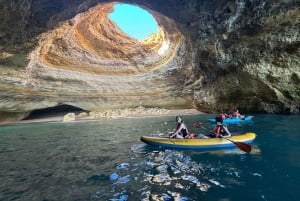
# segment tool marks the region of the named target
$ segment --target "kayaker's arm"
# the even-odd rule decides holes
[[[179,134],[179,133],[184,126],[182,123],[179,128],[172,134],[171,133],[170,138],[176,137],[177,138],[184,138],[180,135]]]
[[[225,136],[221,136],[224,137],[231,137],[231,134],[228,129],[227,126],[223,126],[223,128],[225,131],[227,135]]]

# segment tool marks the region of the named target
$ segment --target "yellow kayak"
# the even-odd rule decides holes
[[[238,135],[234,135],[228,138],[207,138],[185,139],[174,139],[159,137],[143,136],[139,139],[143,142],[149,145],[160,148],[178,149],[193,150],[199,150],[216,149],[231,148],[237,146],[237,143],[246,144],[251,144],[256,137],[256,134],[252,132],[248,132],[243,134]]]

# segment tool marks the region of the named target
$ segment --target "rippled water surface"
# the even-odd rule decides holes
[[[135,201],[139,200],[150,201],[173,201],[184,201],[193,200],[212,201],[216,200],[225,201],[280,201],[284,200],[299,201],[300,197],[298,191],[300,184],[300,116],[256,115],[251,123],[244,124],[228,125],[232,133],[250,131],[257,133],[257,137],[252,147],[253,151],[248,155],[237,149],[221,151],[213,151],[201,152],[153,149],[139,141],[140,135],[166,135],[176,126],[175,117],[136,118],[66,123],[40,123],[5,126],[0,127],[0,200],[74,200]],[[198,133],[205,130],[197,130],[192,127],[194,122],[201,121],[206,128],[212,128],[207,119],[215,115],[183,116],[191,131]]]

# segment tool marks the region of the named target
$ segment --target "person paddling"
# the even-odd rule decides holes
[[[183,121],[181,116],[176,116],[176,120],[177,124],[175,132],[168,137],[173,138],[177,138],[181,139],[186,138],[189,136],[189,132],[187,127],[184,121]]]
[[[223,119],[219,117],[217,117],[215,118],[216,122],[216,125],[214,129],[212,135],[211,133],[211,137],[230,137],[231,135],[231,134],[227,128],[227,127],[222,124],[223,123]]]
[[[233,113],[233,117],[238,118],[244,119],[245,117],[245,115],[242,115],[240,114],[238,109]]]

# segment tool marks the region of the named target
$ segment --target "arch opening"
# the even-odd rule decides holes
[[[150,34],[146,39],[140,41],[124,33],[113,20],[109,19],[109,14],[113,12],[115,5],[119,5],[119,2],[112,2],[100,4],[83,13],[78,14],[71,20],[63,24],[55,29],[45,33],[46,40],[41,41],[40,45],[36,50],[36,54],[33,54],[33,58],[46,65],[58,69],[63,69],[77,71],[81,73],[99,75],[132,75],[143,74],[163,67],[172,60],[181,44],[183,38],[174,21],[158,12],[143,7],[145,11],[149,12],[155,20],[156,28],[159,32]],[[37,63],[31,63],[33,67]],[[67,78],[69,73],[65,71]]]
[[[126,34],[131,37],[141,41],[145,39],[152,34],[157,34],[158,32],[158,26],[156,21],[152,14],[142,8],[141,7],[128,4],[116,4],[115,3],[113,12],[112,12],[108,15],[111,20]]]

